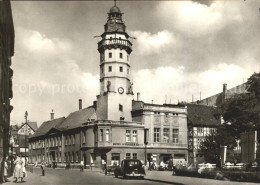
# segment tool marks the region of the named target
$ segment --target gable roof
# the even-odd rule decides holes
[[[91,107],[86,108],[70,113],[68,117],[65,120],[59,127],[59,129],[64,130],[71,129],[79,127],[81,127],[84,122],[85,124],[88,120],[95,119],[96,121],[96,115],[95,108],[91,106]]]
[[[65,120],[65,117],[60,117],[62,118],[59,118],[43,122],[42,124],[30,138],[38,137],[44,135],[49,132],[52,128],[56,128],[57,129],[61,123]]]
[[[37,122],[32,122],[28,121],[27,124],[33,131],[36,131],[38,129]],[[23,127],[26,123],[23,123],[19,128],[19,129]]]
[[[217,109],[213,107],[203,105],[193,104],[187,104],[187,108],[188,116],[187,114],[188,120],[188,124],[192,124],[194,126],[210,126],[214,127],[220,125],[221,123],[219,117],[219,113]]]

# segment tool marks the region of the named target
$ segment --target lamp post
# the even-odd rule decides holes
[[[26,165],[26,152],[27,138],[26,139],[27,132],[27,121],[28,113],[26,110],[25,115],[25,167]]]
[[[144,131],[144,137],[145,151],[145,162],[144,160],[145,165],[144,163],[145,167],[147,163],[146,164],[147,158],[147,151],[148,137],[147,139],[148,135],[148,130],[150,129],[145,128]]]

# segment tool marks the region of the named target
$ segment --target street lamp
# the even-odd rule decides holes
[[[147,158],[147,151],[148,137],[148,130],[150,129],[145,128],[144,131],[144,137],[145,151],[145,165],[144,163],[145,167],[147,163],[146,164]]]

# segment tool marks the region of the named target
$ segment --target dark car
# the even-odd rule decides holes
[[[141,178],[143,179],[145,175],[145,171],[140,160],[134,159],[126,159],[121,162],[121,167],[117,167],[114,171],[115,177],[122,176],[123,178],[132,177],[136,177]]]

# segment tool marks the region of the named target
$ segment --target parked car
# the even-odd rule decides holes
[[[121,166],[116,168],[114,171],[115,177],[122,176],[123,178],[132,177],[136,177],[141,178],[143,179],[145,175],[145,171],[142,164],[140,160],[134,159],[126,159],[121,161]]]

